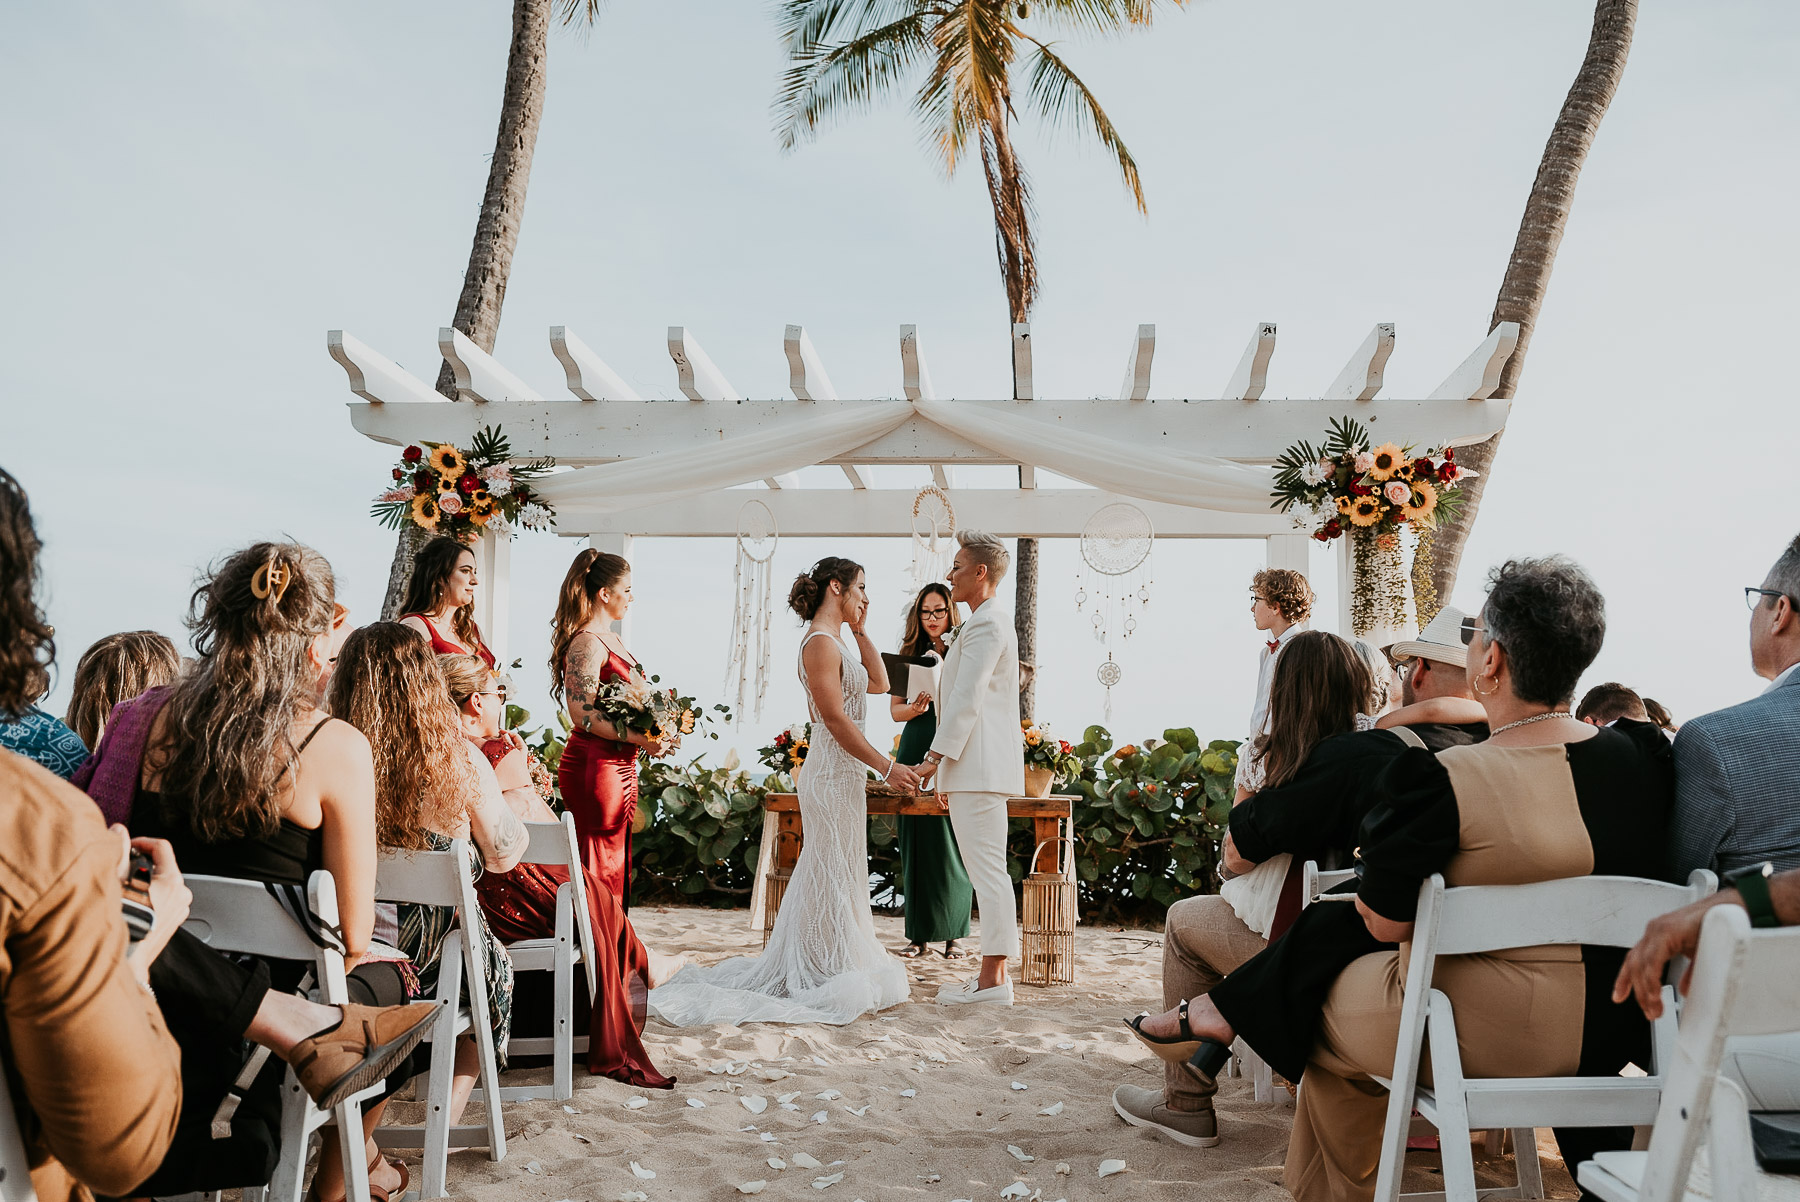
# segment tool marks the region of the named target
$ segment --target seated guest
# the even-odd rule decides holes
[[[1613,986],[1613,999],[1619,1003],[1634,998],[1648,1019],[1660,1018],[1663,1008],[1662,989],[1670,962],[1681,956],[1690,962],[1680,985],[1680,993],[1686,994],[1706,912],[1719,905],[1737,905],[1748,911],[1753,928],[1800,925],[1800,868],[1777,874],[1753,868],[1724,883],[1716,894],[1651,920],[1639,941],[1627,954]],[[1793,1062],[1791,1055],[1782,1067],[1786,1070]]]
[[[1271,698],[1271,753],[1278,759],[1304,757],[1278,781],[1233,808],[1221,856],[1228,869],[1241,873],[1286,853],[1299,865],[1312,858],[1328,866],[1349,861],[1359,825],[1373,800],[1366,791],[1367,782],[1411,745],[1437,750],[1486,738],[1486,724],[1447,725],[1430,722],[1384,730],[1354,730],[1360,685],[1344,656],[1321,656],[1322,672],[1303,662],[1310,648],[1330,650],[1343,645],[1334,635],[1308,633],[1295,636],[1278,661]],[[1242,921],[1223,897],[1201,896],[1175,902],[1166,915],[1163,962],[1165,1014],[1138,1022],[1139,1034],[1150,1042],[1192,1039],[1181,1030],[1180,1007],[1214,987],[1266,943],[1261,934]],[[1206,1147],[1218,1143],[1212,1081],[1195,1078],[1177,1062],[1168,1064],[1162,1091],[1121,1084],[1113,1095],[1115,1111],[1131,1124],[1155,1129],[1188,1146]],[[1423,716],[1440,703],[1472,704],[1463,666],[1468,652],[1460,639],[1461,612],[1446,608],[1415,641],[1395,645],[1388,653],[1401,664],[1404,709]],[[1328,715],[1336,733],[1315,741],[1275,739],[1275,732],[1289,729],[1289,711]],[[1272,922],[1284,928],[1299,910],[1301,881],[1290,872]]]
[[[1583,696],[1575,711],[1575,717],[1596,726],[1608,726],[1622,717],[1635,722],[1646,722],[1650,720],[1643,700],[1634,690],[1616,682],[1605,682],[1589,689]]]
[[[1434,872],[1451,884],[1518,884],[1593,873],[1660,878],[1673,775],[1668,743],[1654,727],[1626,722],[1604,729],[1579,722],[1568,710],[1577,680],[1598,653],[1604,634],[1604,602],[1586,574],[1565,559],[1511,561],[1495,571],[1481,617],[1465,620],[1469,681],[1493,728],[1489,741],[1436,754],[1409,748],[1371,786],[1378,800],[1362,825],[1356,905],[1311,906],[1281,941],[1243,966],[1189,1014],[1198,1047],[1190,1070],[1210,1078],[1222,1064],[1232,1034],[1242,1035],[1279,1072],[1303,1073],[1283,1184],[1301,1201],[1367,1199],[1373,1192],[1386,1099],[1371,1077],[1391,1073],[1405,970],[1396,945],[1409,938],[1419,885]],[[1546,946],[1440,959],[1435,982],[1457,1006],[1463,1063],[1473,1077],[1603,1075],[1647,1055],[1649,1030],[1638,1013],[1611,1003],[1608,986],[1622,957],[1615,950]],[[1622,1134],[1557,1130],[1566,1158],[1578,1159]],[[1349,923],[1363,929],[1363,947],[1346,937]]]
[[[430,540],[416,555],[399,622],[427,640],[433,654],[477,655],[492,672],[496,667],[496,660],[484,641],[473,616],[478,577],[474,551],[454,538],[442,536]]]
[[[89,749],[97,748],[109,717],[115,705],[136,698],[150,689],[171,683],[180,670],[180,658],[172,641],[158,632],[145,630],[112,634],[97,641],[84,652],[77,664],[70,703],[64,721]]]
[[[198,659],[174,685],[118,707],[111,724],[115,736],[141,726],[142,746],[113,746],[114,770],[125,764],[139,788],[128,809],[132,834],[168,839],[185,871],[304,887],[313,870],[332,872],[352,1001],[364,1006],[400,1007],[409,1000],[404,974],[394,962],[364,962],[373,929],[376,846],[375,776],[368,739],[350,724],[325,715],[319,699],[347,630],[329,563],[311,548],[289,543],[258,543],[229,557],[202,581],[188,621]],[[242,1057],[234,1051],[205,1061],[184,1056],[183,1075],[204,1074],[209,1090],[236,1077]],[[332,1129],[312,1188],[320,1199],[341,1199],[345,1188]],[[405,1173],[367,1141],[372,1189],[403,1189]],[[292,990],[305,967],[282,961],[266,968],[277,992]],[[428,1015],[404,1007],[387,1012],[406,1019],[421,1037]],[[365,1128],[373,1131],[386,1102],[364,1106]],[[403,1063],[386,1080],[396,1090],[411,1074]],[[254,1089],[279,1088],[279,1075],[269,1073]],[[155,709],[147,724],[134,711]]]
[[[1760,695],[1735,706],[1686,721],[1675,740],[1676,792],[1672,863],[1678,875],[1706,867],[1723,874],[1768,861],[1778,870],[1800,867],[1800,542],[1800,540],[1797,536],[1785,549],[1759,587],[1749,588],[1751,667],[1770,684]]]
[[[520,818],[508,807],[490,762],[464,738],[443,674],[427,643],[399,623],[381,622],[356,630],[343,645],[330,685],[329,710],[363,733],[374,749],[376,844],[404,851],[445,850],[453,839],[466,840],[476,874],[510,872],[526,849],[529,837]],[[412,904],[398,905],[396,946],[412,960],[422,996],[435,996],[444,938],[458,924],[455,908]],[[462,916],[466,939],[477,940],[494,1049],[503,1067],[511,1023],[512,963],[479,914]],[[450,1107],[451,1121],[456,1123],[472,1092],[478,1071],[477,1051],[471,1034],[458,1040]]]
[[[586,898],[596,946],[598,987],[587,1028],[589,1072],[647,1088],[673,1088],[674,1080],[657,1071],[641,1041],[648,990],[659,983],[651,978],[651,958],[611,891],[592,879],[586,882]],[[473,656],[440,656],[439,660],[464,737],[479,749],[493,767],[507,803],[523,822],[560,823],[533,783],[527,752],[517,735],[502,735],[499,724],[503,705],[493,674]],[[569,880],[567,867],[520,863],[508,872],[486,871],[477,882],[477,893],[492,932],[504,942],[554,937],[558,891]]]
[[[48,675],[41,680],[41,692],[24,698],[15,710],[0,714],[0,748],[32,760],[67,782],[87,757],[88,747],[66,724],[35,705],[49,690]]]

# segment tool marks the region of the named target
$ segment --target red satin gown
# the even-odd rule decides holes
[[[429,617],[423,613],[413,612],[400,617],[417,617],[426,626],[431,647],[434,655],[450,654],[455,655],[464,655],[473,654],[481,658],[490,670],[496,669],[495,657],[482,640],[478,626],[476,629],[476,642],[473,650],[444,637]]]
[[[609,892],[623,911],[629,911],[632,823],[638,807],[637,748],[633,744],[603,739],[578,728],[570,734],[559,763],[558,778],[565,810],[574,817],[583,862],[591,880],[596,880]],[[633,665],[607,647],[607,660],[600,673],[600,682],[628,678]]]
[[[586,873],[589,912],[595,938],[597,987],[588,1024],[588,1065],[590,1072],[644,1088],[673,1088],[676,1080],[659,1072],[641,1041],[648,988],[648,953],[612,894],[599,886],[591,872]],[[505,874],[485,873],[476,883],[479,903],[495,936],[505,944],[519,940],[553,937],[558,889],[569,879],[566,868],[522,863]],[[484,754],[495,764],[512,748],[498,739],[483,747]]]

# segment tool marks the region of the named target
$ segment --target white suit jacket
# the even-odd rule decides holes
[[[944,757],[933,786],[943,792],[986,792],[1022,795],[1024,784],[1022,733],[1019,718],[1019,663],[1012,615],[991,598],[960,626],[945,658],[937,701],[938,725],[931,749]]]

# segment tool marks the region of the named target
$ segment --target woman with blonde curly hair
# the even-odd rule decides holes
[[[490,764],[462,737],[443,674],[428,644],[402,624],[381,622],[357,630],[342,646],[328,696],[331,712],[364,734],[375,751],[377,841],[381,847],[415,851],[447,849],[454,838],[466,840],[480,872],[506,873],[517,864],[529,841],[524,825],[508,806]],[[457,921],[453,908],[402,903],[397,908],[395,946],[407,954],[418,973],[419,993],[434,996],[444,940]],[[503,1065],[511,1026],[512,964],[480,913],[462,917],[467,938],[480,940],[494,1048]],[[478,1064],[473,1040],[465,1034],[458,1043],[450,1110],[452,1123],[458,1119],[474,1087]]]

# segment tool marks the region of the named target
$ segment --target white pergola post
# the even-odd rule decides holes
[[[481,537],[472,549],[475,554],[478,584],[475,605],[475,616],[488,646],[495,657],[497,669],[505,673],[509,666],[510,580],[511,537],[486,534]]]
[[[589,546],[596,550],[620,556],[631,562],[634,536],[628,533],[596,532],[589,535]],[[629,645],[631,623],[630,610],[624,620],[612,623],[614,631]]]

